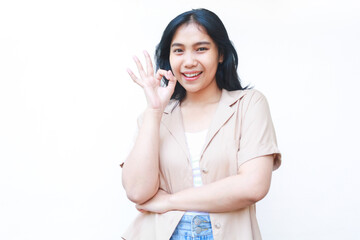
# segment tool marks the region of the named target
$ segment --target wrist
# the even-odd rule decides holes
[[[161,120],[162,114],[163,114],[163,110],[159,109],[155,109],[147,107],[144,112],[144,115],[147,117],[156,118],[154,119]]]
[[[179,210],[176,206],[176,194],[169,194],[168,196],[167,203],[169,211],[172,211]]]

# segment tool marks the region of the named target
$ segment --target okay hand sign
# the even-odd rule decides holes
[[[170,70],[167,71],[162,69],[159,69],[154,77],[154,71],[152,62],[150,56],[148,52],[144,51],[146,62],[146,67],[147,71],[145,71],[141,63],[138,58],[134,55],[134,60],[137,66],[138,71],[140,75],[139,79],[129,68],[127,70],[132,80],[143,88],[146,96],[148,107],[151,109],[163,111],[170,99],[174,91],[176,83],[176,79]],[[168,81],[169,79],[168,86],[164,87],[161,86],[161,80],[164,76]]]

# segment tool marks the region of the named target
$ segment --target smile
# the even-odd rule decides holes
[[[199,72],[195,73],[183,73],[184,76],[190,78],[196,77],[197,76],[201,74],[203,72]]]

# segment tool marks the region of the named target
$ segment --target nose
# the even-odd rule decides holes
[[[189,52],[184,55],[184,67],[187,68],[192,68],[196,66],[197,64],[196,55],[195,57],[193,53],[191,53]]]

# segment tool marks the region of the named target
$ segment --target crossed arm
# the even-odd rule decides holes
[[[273,166],[273,155],[268,155],[253,159],[245,163],[241,166],[237,175],[231,176],[215,182],[195,188],[190,188],[173,194],[169,194],[160,189],[155,196],[145,203],[136,205],[138,210],[144,212],[151,212],[162,213],[173,210],[192,211],[215,212],[227,212],[237,210],[249,206],[265,197],[269,189],[270,185]]]
[[[123,185],[130,200],[137,204],[136,206],[139,211],[163,213],[172,210],[193,211],[216,212],[225,212],[232,211],[246,207],[262,199],[268,192],[270,185],[273,166],[273,155],[268,155],[259,157],[249,160],[240,166],[237,175],[231,176],[218,181],[195,188],[191,188],[172,194],[167,193],[159,188],[159,162],[158,157],[159,141],[154,141],[154,139],[159,139],[159,127],[161,114],[155,111],[149,110],[143,114],[143,121],[139,130],[139,134],[134,147],[124,165],[123,172]]]

